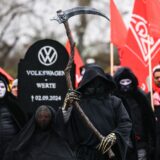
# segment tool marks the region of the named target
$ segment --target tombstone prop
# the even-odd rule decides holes
[[[59,106],[61,106],[63,103],[64,98],[67,91],[67,86],[64,71],[68,61],[68,55],[67,51],[63,45],[56,41],[48,39],[44,39],[46,40],[42,40],[38,41],[31,46],[26,53],[24,59],[21,59],[19,64],[18,67],[18,77],[19,81],[18,96],[21,105],[26,112],[30,115],[34,114],[33,113],[37,108],[39,106],[43,104],[49,105],[53,107],[57,110]],[[74,84],[74,66],[72,72],[72,78]]]

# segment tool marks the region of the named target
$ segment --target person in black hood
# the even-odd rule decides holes
[[[156,140],[155,139],[155,121],[153,112],[150,104],[145,93],[139,88],[138,87],[138,82],[137,78],[134,74],[129,68],[125,67],[121,67],[116,71],[114,75],[114,79],[117,85],[117,89],[115,92],[116,96],[120,97],[122,100],[125,107],[129,114],[133,124],[132,129],[130,140],[130,146],[127,153],[127,160],[154,160],[154,156],[155,144]]]
[[[10,145],[7,150],[5,156],[3,160],[54,160],[52,159],[59,160],[74,160],[74,156],[69,146],[66,142],[64,135],[63,128],[63,117],[61,113],[62,112],[55,112],[55,110],[50,106],[45,105],[41,105],[36,111],[36,112],[27,124],[22,130],[15,138]]]
[[[24,112],[21,109],[14,100],[13,95],[9,92],[8,91],[8,85],[9,83],[7,79],[4,75],[1,74],[0,77],[0,159],[2,160],[5,152],[10,142],[14,137],[21,129],[24,125],[26,121]]]
[[[68,135],[72,138],[69,138],[72,146],[75,150],[77,160],[105,160],[109,159],[107,151],[111,148],[113,151],[117,160],[125,160],[128,139],[130,134],[131,126],[131,122],[129,118],[128,114],[122,103],[120,99],[110,94],[115,87],[115,84],[112,78],[109,74],[105,74],[102,68],[97,65],[92,65],[86,69],[82,79],[77,90],[78,91],[74,91],[69,91],[66,96],[64,105],[62,109],[65,120],[68,126]],[[102,134],[103,138],[102,142],[100,142],[93,132],[89,129],[81,118],[74,105],[73,101],[78,99],[77,92],[80,92],[81,96],[79,103],[82,109],[87,116],[98,131]],[[108,142],[106,149],[105,146],[105,142]]]

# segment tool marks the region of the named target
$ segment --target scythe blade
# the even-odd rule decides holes
[[[59,22],[59,23],[63,23],[65,22],[70,18],[76,15],[87,14],[97,15],[101,16],[105,18],[109,21],[110,21],[108,17],[106,15],[94,8],[93,8],[86,6],[80,6],[82,7],[77,7],[70,9],[64,11],[60,10],[57,11],[57,17],[54,17],[53,20],[55,20]]]

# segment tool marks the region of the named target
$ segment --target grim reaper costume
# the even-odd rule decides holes
[[[54,109],[50,106],[42,105],[37,110],[35,114],[30,120],[20,133],[16,137],[9,147],[4,158],[4,160],[54,160],[74,160],[74,157],[71,150],[68,145],[64,139],[62,129],[63,131],[63,117],[61,113],[61,112],[56,113]],[[42,112],[43,114],[43,119],[42,116]]]
[[[1,83],[0,92],[0,129],[0,159],[2,160],[5,152],[9,144],[16,134],[19,132],[26,122],[26,117],[24,113],[15,100],[13,96],[8,90],[8,80],[2,75],[0,75],[0,85]],[[3,92],[5,93],[1,93],[1,92]]]
[[[116,134],[116,141],[112,147],[112,149],[116,156],[116,160],[125,160],[128,139],[130,134],[131,126],[131,122],[129,118],[128,114],[122,103],[120,99],[110,94],[115,87],[115,85],[110,75],[106,75],[102,69],[97,65],[93,65],[87,68],[84,74],[81,82],[77,91],[81,93],[81,97],[79,103],[85,113],[93,124],[104,137],[112,133]],[[79,160],[105,160],[109,159],[107,153],[102,153],[98,148],[100,143],[98,139],[93,132],[89,129],[81,118],[79,114],[73,104],[69,106],[68,110],[63,111],[64,117],[67,122],[68,127],[70,139],[70,142],[76,153],[76,158]],[[68,111],[68,116],[66,115]],[[67,121],[67,116],[69,119]]]
[[[153,113],[149,102],[146,95],[144,93],[139,87],[138,89],[138,82],[137,78],[130,69],[126,67],[122,67],[116,71],[115,76],[114,74],[114,79],[117,85],[118,90],[114,93],[122,99],[123,103],[126,108],[131,119],[133,124],[132,126],[130,147],[128,150],[127,155],[127,160],[139,160],[143,159],[146,160],[150,160],[148,159],[154,160],[155,140],[155,122]]]

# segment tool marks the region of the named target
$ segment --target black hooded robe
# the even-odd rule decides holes
[[[83,90],[91,81],[97,77],[100,77],[105,80],[106,84],[107,91],[105,92],[110,92],[114,87],[114,83],[112,80],[110,75],[105,75],[104,71],[98,66],[92,66],[92,68],[88,68],[85,73],[78,89],[82,95],[81,99],[79,103],[85,113],[93,124],[103,136],[107,136],[109,133],[113,132],[116,134],[117,140],[116,144],[112,148],[116,156],[116,160],[125,160],[128,139],[130,134],[131,122],[127,113],[120,99],[104,92],[100,93],[96,93],[91,95],[89,94],[85,95]],[[85,125],[76,109],[73,107],[68,124],[70,132],[69,134],[71,137],[70,144],[71,140],[75,146],[76,158],[79,160],[106,160],[108,157],[107,153],[103,155],[100,151],[98,151],[97,147],[100,142],[91,130]]]
[[[131,70],[126,67],[125,67],[118,69],[114,76],[114,79],[117,84],[117,85],[119,89],[119,83],[121,79],[125,79],[127,78],[132,80],[132,90],[127,92],[126,94],[121,92],[118,90],[116,91],[116,95],[121,98],[124,105],[133,123],[132,128],[131,135],[130,139],[133,146],[132,149],[127,150],[127,160],[138,160],[137,150],[142,148],[146,149],[147,153],[147,159],[150,160],[154,160],[155,152],[156,137],[155,130],[155,122],[154,115],[147,97],[143,91],[138,88],[138,80]]]
[[[8,149],[3,160],[74,160],[74,156],[70,148],[64,139],[62,131],[63,129],[63,117],[61,113],[59,112],[55,114],[54,110],[51,107],[50,109],[52,112],[52,126],[48,130],[44,130],[44,131],[37,128],[36,125],[35,117],[34,115],[31,119],[23,129],[15,138],[11,144],[8,148]]]

